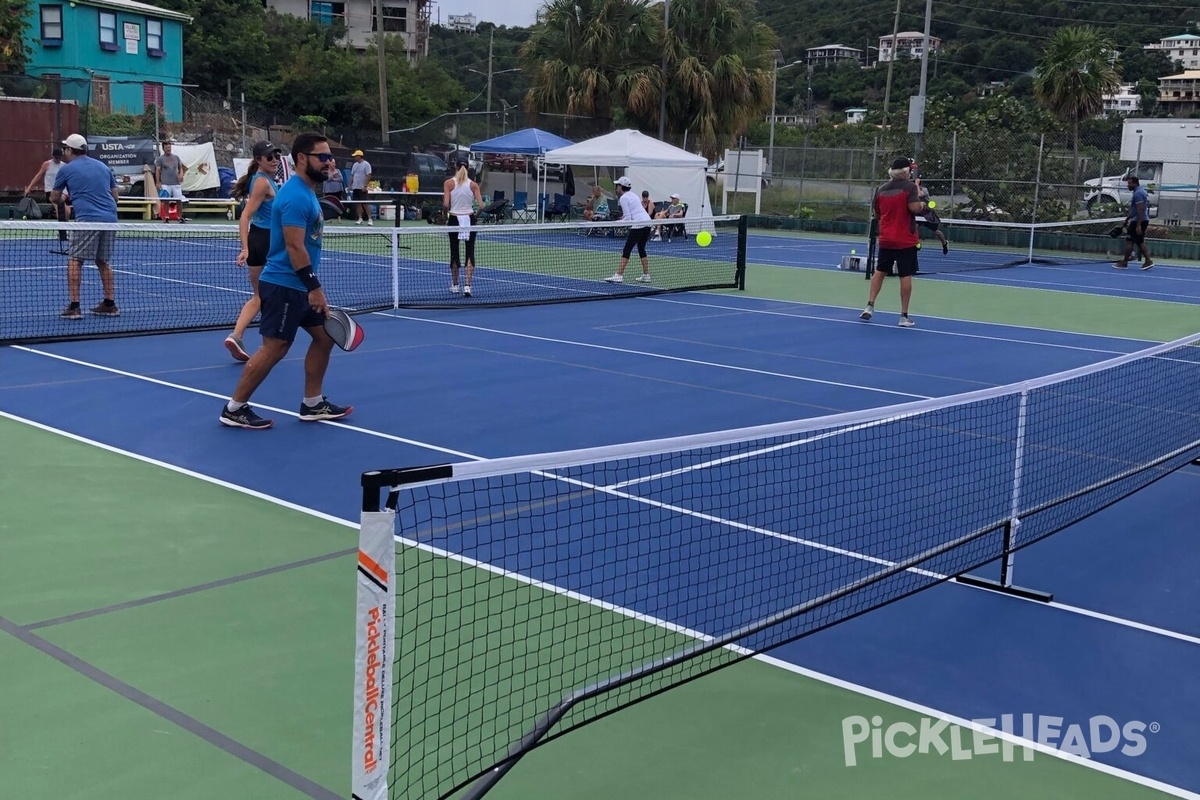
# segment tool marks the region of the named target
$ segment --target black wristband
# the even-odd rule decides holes
[[[308,291],[313,291],[321,288],[321,284],[314,273],[311,264],[296,271],[296,275]]]

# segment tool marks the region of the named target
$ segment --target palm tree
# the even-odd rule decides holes
[[[1051,38],[1038,62],[1034,82],[1035,96],[1041,105],[1061,120],[1071,124],[1073,148],[1074,182],[1079,183],[1079,126],[1081,119],[1097,114],[1103,109],[1103,96],[1112,93],[1120,87],[1120,75],[1116,68],[1117,51],[1113,42],[1093,27],[1086,26],[1059,28]]]
[[[670,26],[662,46],[668,57],[666,118],[665,129],[670,139],[680,140],[687,134],[689,144],[712,159],[753,121],[770,108],[772,99],[773,52],[778,39],[770,27],[754,20],[754,0],[672,0]],[[659,96],[648,97],[630,91],[628,113],[645,124],[657,126],[659,111]]]
[[[527,110],[612,117],[619,115],[641,130],[657,131],[664,86],[667,98],[665,132],[670,140],[682,141],[686,132],[689,146],[713,158],[771,104],[774,34],[766,25],[754,21],[753,0],[671,0],[670,29],[665,29],[661,3],[650,6],[647,0],[552,0],[546,8],[545,23],[536,27],[520,53],[521,63],[532,82],[524,100]],[[665,53],[668,66],[665,74],[661,65]]]
[[[660,70],[653,65],[662,35],[662,21],[646,0],[553,0],[545,7],[545,22],[537,26],[519,53],[520,63],[532,82],[525,99],[526,110],[609,117],[633,96],[635,102],[643,102],[643,96],[657,91]]]

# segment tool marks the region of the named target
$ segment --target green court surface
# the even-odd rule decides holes
[[[356,531],[348,525],[0,416],[0,653],[0,798],[34,800],[334,799],[349,796]],[[498,798],[661,798],[665,800],[740,798],[1051,800],[1134,800],[1167,795],[1070,761],[1039,753],[1030,761],[989,756],[957,761],[945,756],[870,759],[846,767],[841,724],[851,714],[919,724],[920,713],[763,662],[749,661],[703,678],[580,729],[529,754],[488,796]],[[924,280],[914,296],[922,314],[1160,340],[1195,331],[1195,306],[1181,320],[1171,304]],[[840,273],[752,266],[750,294],[857,308],[865,295],[865,282]],[[895,303],[895,286],[887,286],[879,307]]]

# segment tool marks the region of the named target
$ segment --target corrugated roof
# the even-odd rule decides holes
[[[192,17],[188,15],[133,0],[75,0],[75,2],[97,7],[107,8],[189,23],[193,21]]]

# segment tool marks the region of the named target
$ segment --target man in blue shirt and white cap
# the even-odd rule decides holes
[[[50,198],[51,203],[60,204],[65,190],[69,195],[75,218],[78,222],[117,223],[117,192],[115,176],[107,165],[87,155],[88,143],[81,134],[72,134],[62,141],[64,165],[58,170]],[[88,260],[94,261],[101,278],[104,295],[103,301],[90,310],[92,314],[111,317],[119,316],[120,312],[115,303],[114,275],[110,265],[116,230],[73,230],[67,250],[69,305],[59,316],[72,320],[82,319],[80,293],[83,263]]]

